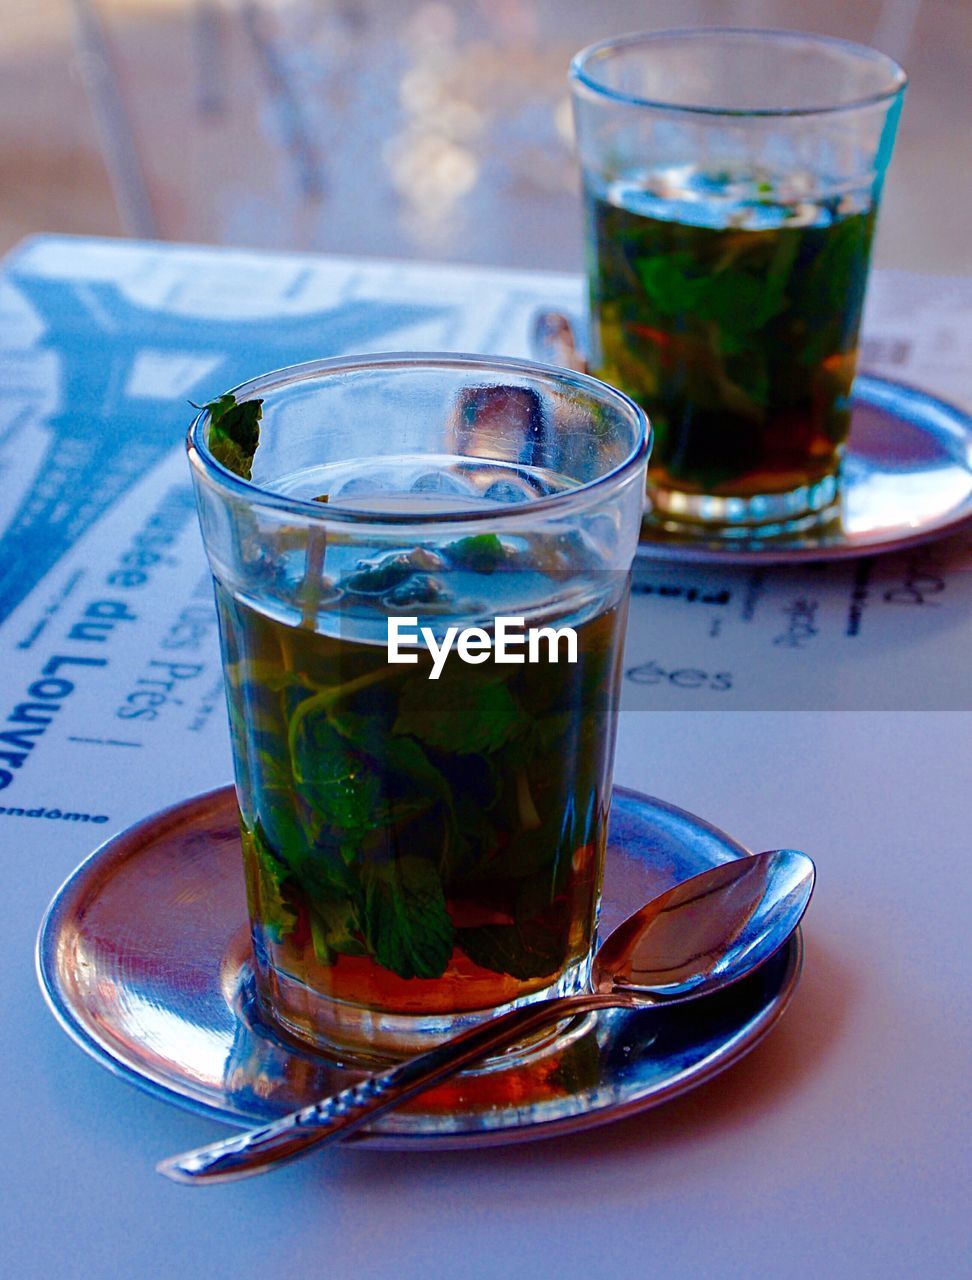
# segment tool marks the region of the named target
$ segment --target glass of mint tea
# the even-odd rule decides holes
[[[260,377],[209,404],[190,428],[188,447],[203,536],[215,583],[251,926],[255,991],[268,1019],[346,1060],[378,1061],[413,1052],[485,1017],[528,1000],[583,988],[589,977],[607,827],[629,577],[642,515],[649,428],[643,411],[621,393],[585,375],[512,360],[446,355],[389,355],[325,360]]]
[[[762,536],[809,526],[830,518],[837,500],[841,460],[850,425],[850,396],[876,211],[900,113],[906,76],[893,60],[869,48],[825,37],[778,31],[699,29],[628,36],[594,45],[574,57],[570,77],[585,198],[590,315],[590,367],[639,402],[650,415],[656,439],[648,475],[649,523],[691,536]]]

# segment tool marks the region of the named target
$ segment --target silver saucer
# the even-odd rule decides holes
[[[360,1073],[341,1068],[281,1038],[254,1015],[235,792],[227,787],[180,803],[133,826],[95,851],[60,889],[42,924],[37,947],[38,972],[46,1000],[63,1027],[84,1050],[114,1073],[158,1097],[234,1124],[247,1125],[281,1115],[350,1084]],[[575,1131],[622,1117],[678,1096],[737,1061],[774,1025],[794,994],[803,950],[798,934],[784,950],[744,982],[722,993],[663,1013],[611,1011],[576,1020],[532,1052],[447,1083],[380,1121],[360,1138],[367,1146],[394,1149],[435,1149],[502,1144]],[[630,791],[615,789],[601,919],[606,933],[647,899],[676,881],[748,852],[728,836],[684,811]]]
[[[957,531],[972,521],[972,415],[919,389],[862,373],[853,383],[851,426],[843,463],[837,511],[828,522],[807,530],[759,538],[741,532],[709,537],[665,530],[646,515],[637,560],[711,564],[765,564],[831,560],[898,551]],[[575,343],[575,323],[560,312],[539,312],[534,321],[533,347],[539,358],[571,367],[584,367]]]

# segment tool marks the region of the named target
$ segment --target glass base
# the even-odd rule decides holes
[[[267,1022],[340,1064],[373,1068],[387,1066],[431,1048],[469,1028],[521,1006],[552,997],[590,990],[592,955],[566,969],[555,982],[524,997],[500,1006],[452,1014],[406,1015],[371,1009],[321,995],[279,968],[254,963],[255,991]],[[557,1023],[502,1055],[507,1062],[510,1054],[528,1048],[531,1053],[558,1037]]]
[[[831,519],[838,500],[839,473],[834,472],[812,483],[781,492],[741,496],[706,495],[655,486],[649,478],[647,493],[651,505],[646,517],[648,525],[687,535],[696,532],[700,535],[733,538],[771,537],[777,534],[795,532],[815,527]]]

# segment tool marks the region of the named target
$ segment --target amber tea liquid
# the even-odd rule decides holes
[[[576,988],[587,979],[602,873],[626,604],[626,575],[593,572],[579,590],[573,572],[584,559],[583,540],[543,542],[482,536],[417,547],[323,551],[322,599],[312,612],[272,611],[216,588],[242,827],[247,889],[264,1003],[289,1030],[323,1045],[354,1046],[366,1053],[409,1052],[425,1042],[407,1040],[412,1021],[449,1031],[463,1014],[495,1009],[533,993]],[[415,665],[389,665],[384,638],[389,614],[418,615],[419,624],[478,621],[487,603],[492,615],[525,616],[529,625],[575,627],[579,661],[470,665],[452,651],[438,680],[429,680],[432,658],[423,648]],[[573,585],[570,603],[561,613],[530,604],[555,594],[560,574]]]
[[[728,498],[778,494],[821,483],[836,474],[849,429],[850,399],[874,220],[870,192],[822,200],[799,195],[797,179],[781,184],[761,175],[708,174],[688,167],[626,176],[602,190],[588,193],[593,371],[640,401],[652,421],[656,438],[649,468],[649,488]]]

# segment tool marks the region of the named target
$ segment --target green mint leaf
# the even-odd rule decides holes
[[[778,243],[771,260],[765,287],[764,296],[759,308],[758,319],[760,327],[786,310],[790,302],[787,292],[796,262],[801,242],[799,235],[791,232],[780,232]]]
[[[319,915],[312,908],[309,912],[309,923],[312,946],[315,957],[321,965],[332,966],[337,958],[337,954],[328,944],[326,926]]]
[[[762,317],[766,292],[766,283],[743,271],[729,269],[712,275],[705,283],[696,308],[698,317],[718,325],[722,331],[739,340],[760,328],[765,322]]]
[[[450,593],[442,580],[427,574],[416,573],[384,595],[384,603],[388,606],[404,609],[414,605],[427,605],[440,604],[449,601]]]
[[[233,473],[248,481],[251,477],[252,463],[259,442],[263,400],[257,399],[238,403],[232,393],[227,393],[203,406],[209,413],[210,421],[207,444],[216,460]]]
[[[359,561],[355,571],[348,575],[340,584],[347,590],[366,595],[381,595],[403,584],[414,575],[442,569],[442,559],[434,552],[420,547],[407,552],[394,552],[370,561],[366,560]]]
[[[565,940],[563,934],[534,923],[522,925],[497,924],[458,929],[456,937],[457,945],[475,964],[492,972],[503,973],[520,980],[527,980],[554,975],[563,966],[566,956]]]
[[[484,671],[475,682],[466,667],[460,677],[450,678],[446,673],[436,682],[414,680],[405,685],[399,703],[399,713],[393,728],[395,734],[411,735],[434,749],[460,755],[489,754],[496,751],[530,723],[528,717],[499,676]]]
[[[409,737],[389,735],[378,718],[349,711],[338,710],[331,713],[331,725],[360,751],[372,759],[376,768],[384,771],[389,798],[399,801],[406,800],[417,810],[427,808],[436,800],[451,804],[452,792],[447,779],[429,759],[419,742]]]
[[[252,869],[247,877],[248,895],[258,900],[250,902],[251,911],[255,918],[261,920],[266,931],[274,941],[279,942],[297,927],[297,911],[288,898],[284,885],[289,873],[288,868],[283,864],[269,845],[259,825],[251,831],[241,824],[241,840],[244,852],[244,861]]]
[[[306,836],[294,811],[292,791],[264,786],[257,792],[258,816],[257,829],[262,835],[267,847],[273,851],[279,863],[294,868],[302,856],[306,843]]]
[[[332,964],[339,954],[358,956],[366,954],[366,949],[359,936],[359,925],[354,902],[349,895],[320,890],[314,894],[309,914],[312,940],[316,956],[323,964]]]
[[[301,797],[323,825],[336,828],[353,837],[383,824],[387,813],[382,793],[381,781],[371,762],[354,748],[330,723],[324,710],[319,709],[302,716],[291,741],[291,754],[294,782]]]
[[[365,863],[362,872],[364,891],[363,928],[369,951],[379,963],[404,979],[441,977],[449,963],[454,943],[454,929],[447,911],[441,883],[435,867],[424,858],[409,855],[385,861]]]
[[[505,546],[496,534],[482,534],[462,538],[446,545],[443,549],[443,553],[456,567],[463,568],[476,573],[489,574],[511,559],[513,552]]]
[[[697,309],[706,291],[707,279],[693,276],[698,267],[692,254],[683,251],[636,259],[634,265],[643,288],[654,306],[661,314],[671,317],[682,316]]]

